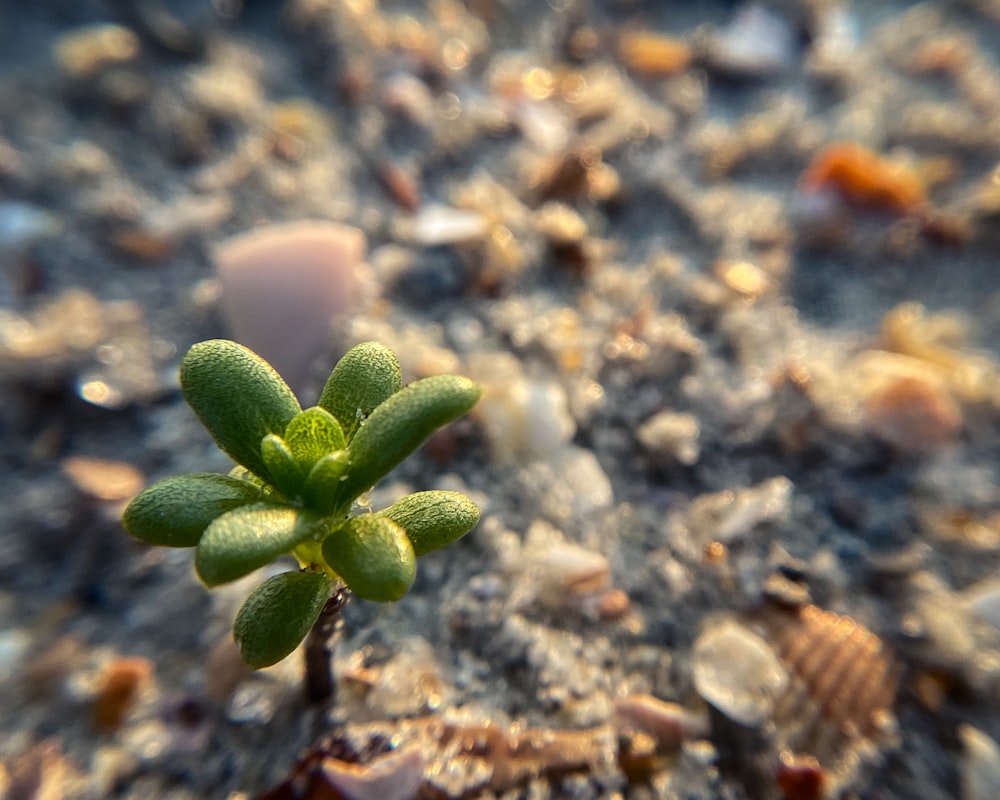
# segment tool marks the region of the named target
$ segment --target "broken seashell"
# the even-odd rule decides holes
[[[618,730],[629,729],[644,732],[652,736],[660,753],[677,752],[684,740],[706,737],[709,732],[708,720],[704,715],[691,711],[676,703],[668,702],[647,694],[635,693],[618,698],[613,702]]]
[[[491,718],[466,709],[423,717],[340,727],[298,762],[285,782],[258,796],[256,800],[279,800],[328,797],[332,788],[351,800],[411,797],[473,797],[506,794],[537,779],[555,778],[582,772],[613,781],[616,774],[617,739],[611,724],[579,730],[527,727],[521,723]],[[396,794],[407,784],[403,779],[419,773],[420,779],[407,795]],[[357,755],[358,764],[334,758],[334,754]],[[403,743],[396,752],[385,755],[389,742]]]
[[[770,647],[767,641],[736,620],[727,619],[711,625],[700,635],[693,648],[692,659],[694,685],[700,696],[731,720],[748,727],[759,726],[767,720],[778,698],[782,696],[789,683],[789,675]]]
[[[794,485],[787,477],[778,476],[757,485],[698,496],[687,510],[680,525],[686,535],[698,542],[706,544],[713,541],[727,545],[747,536],[764,523],[782,521],[788,517]]]
[[[295,390],[301,390],[314,360],[328,348],[333,321],[347,319],[360,301],[365,239],[360,229],[324,221],[303,221],[264,226],[225,240],[215,249],[214,258],[222,287],[221,304],[234,339],[249,347],[273,365]]]
[[[903,214],[916,212],[924,207],[927,201],[925,183],[918,170],[908,165],[894,162],[858,144],[851,142],[837,142],[827,146],[816,154],[800,180],[800,190],[809,195],[832,187],[847,202],[856,206],[872,208]]]
[[[860,379],[859,392],[863,422],[872,434],[904,453],[917,454],[931,452],[955,440],[962,426],[962,413],[940,369],[920,359],[900,354],[869,350],[860,354],[849,367]]]
[[[698,461],[700,454],[698,440],[700,429],[698,418],[691,414],[666,411],[661,411],[647,420],[638,428],[637,435],[640,443],[652,453],[675,461],[684,465],[691,465]]]
[[[321,781],[346,800],[410,800],[415,797],[422,781],[425,759],[418,745],[405,746],[374,759],[371,763],[363,765],[350,763],[331,757],[323,758],[319,768]]]
[[[690,46],[681,40],[670,36],[644,31],[625,32],[619,39],[619,53],[625,66],[640,76],[649,77],[663,77],[683,72],[691,64],[692,54]]]
[[[770,641],[792,680],[772,712],[782,746],[798,753],[809,753],[834,772],[854,769],[854,752],[866,742],[887,742],[894,739],[894,719],[892,709],[898,684],[898,668],[888,649],[879,637],[851,618],[807,604],[794,612],[778,611],[768,624]]]
[[[924,361],[933,369],[937,369],[946,380],[950,389],[960,398],[973,402],[987,401],[996,393],[1000,380],[996,363],[986,355],[974,352],[966,347],[967,333],[967,321],[956,312],[942,312],[930,313],[919,303],[907,302],[894,306],[882,319],[881,338],[886,349]]]
[[[409,239],[416,244],[427,247],[473,241],[481,241],[489,235],[491,227],[489,220],[484,216],[476,211],[452,208],[438,204],[425,206],[410,222]]]

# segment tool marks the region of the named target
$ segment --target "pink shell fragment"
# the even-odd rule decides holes
[[[263,226],[223,241],[215,250],[214,258],[222,289],[221,305],[232,337],[269,361],[295,391],[301,390],[315,361],[329,347],[332,324],[352,314],[360,300],[361,273],[366,246],[365,235],[360,229],[325,221],[302,221]]]

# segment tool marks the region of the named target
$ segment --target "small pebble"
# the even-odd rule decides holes
[[[958,733],[963,745],[963,752],[959,767],[961,784],[961,800],[996,800],[1000,795],[1000,747],[994,739],[970,725],[964,724],[959,726]]]
[[[145,480],[141,472],[133,465],[123,462],[84,456],[71,456],[62,460],[61,467],[63,472],[83,495],[98,501],[113,503],[120,503],[131,499],[142,490]]]
[[[266,725],[274,716],[276,704],[275,687],[269,683],[261,680],[247,680],[240,684],[232,694],[226,706],[226,718],[232,723],[242,725]]]
[[[55,44],[54,53],[55,59],[67,74],[74,78],[81,79],[90,77],[106,66],[131,61],[139,53],[139,38],[130,30],[122,26],[111,24],[98,24],[77,29],[61,37]]]
[[[904,453],[919,454],[933,452],[956,440],[962,426],[962,413],[940,369],[925,361],[901,354],[878,351],[865,351],[852,363],[862,381],[859,389],[863,422],[873,435]]]
[[[640,443],[652,453],[675,461],[684,465],[694,464],[699,459],[700,449],[698,444],[699,428],[698,418],[691,414],[662,411],[649,418],[638,428],[637,435]]]
[[[729,24],[712,37],[709,50],[709,60],[712,66],[721,71],[747,77],[765,77],[789,68],[794,60],[794,32],[789,22],[782,16],[761,3],[749,3],[741,6]]]
[[[817,759],[811,756],[800,756],[784,753],[777,772],[777,782],[786,800],[821,800],[825,795],[827,780],[825,772]]]
[[[93,720],[97,729],[103,732],[114,732],[118,730],[135,704],[142,689],[153,677],[153,665],[149,660],[141,657],[128,657],[114,660],[107,666],[99,679],[97,690],[92,707]]]

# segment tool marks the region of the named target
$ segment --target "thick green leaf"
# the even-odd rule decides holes
[[[366,342],[353,347],[339,361],[326,382],[319,401],[319,406],[330,412],[339,422],[348,443],[352,440],[362,422],[379,405],[399,390],[401,385],[401,372],[397,359],[391,350],[378,342]]]
[[[284,434],[284,438],[304,474],[308,473],[320,458],[335,451],[343,450],[347,443],[342,430],[335,417],[323,408],[316,406],[303,411],[290,422]]]
[[[195,473],[167,478],[147,488],[130,502],[123,515],[124,528],[134,537],[150,544],[174,547],[191,547],[197,545],[204,531],[213,520],[230,510],[258,500],[262,494],[259,487],[245,481],[224,475],[208,473]]]
[[[338,490],[348,465],[348,453],[344,450],[338,450],[323,457],[317,462],[308,475],[303,492],[303,498],[306,506],[320,514],[332,514],[337,507]]]
[[[249,595],[238,613],[234,623],[234,636],[239,646],[243,660],[252,668],[257,669],[273,665],[290,654],[306,636],[318,617],[330,595],[333,581],[325,574],[316,572],[286,572],[271,577]]]
[[[418,557],[452,543],[470,531],[480,519],[480,509],[466,496],[458,492],[438,490],[415,493],[403,498],[378,514],[392,520],[404,529]]]
[[[311,515],[305,514],[299,509],[262,503],[256,503],[223,514],[208,526],[198,544],[195,554],[195,568],[206,585],[214,586],[235,580],[268,563],[279,556],[289,552],[297,545],[320,533],[321,523]]]
[[[346,479],[342,482],[339,497],[343,500],[352,500],[372,486],[418,447],[434,430],[468,412],[480,397],[481,389],[467,378],[451,375],[438,375],[416,381],[393,395],[375,409],[350,443],[348,450],[351,461]]]
[[[395,601],[402,597],[412,584],[415,576],[416,560],[412,545],[401,527],[386,517],[373,514],[363,514],[349,519],[323,542],[323,556],[327,563],[359,597],[380,602]]]
[[[269,433],[282,435],[288,424],[301,409],[291,390],[269,364],[244,346],[228,340],[210,340],[195,344],[183,359],[180,370],[180,380],[184,397],[222,450],[237,462],[258,475],[263,476],[267,473],[260,452],[261,440]]]
[[[302,469],[294,457],[292,452],[282,437],[274,434],[268,434],[262,439],[260,447],[263,461],[274,484],[286,497],[291,498],[297,497],[302,490],[305,476]]]

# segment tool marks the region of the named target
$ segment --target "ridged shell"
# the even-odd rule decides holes
[[[852,751],[863,743],[878,744],[893,738],[894,718],[892,711],[898,685],[899,669],[886,644],[854,619],[806,604],[792,613],[779,612],[767,620],[770,642],[791,677],[788,688],[776,704],[772,717],[783,746],[795,752],[811,754],[826,767],[836,771],[838,764],[851,760]]]

